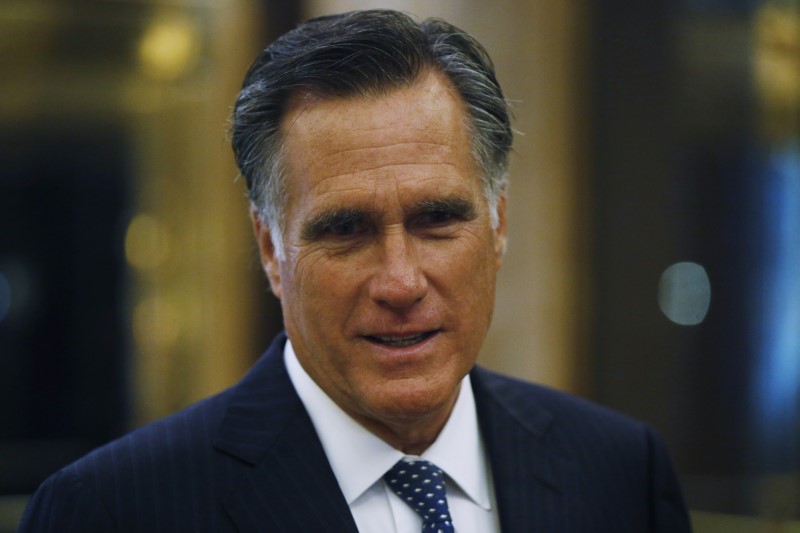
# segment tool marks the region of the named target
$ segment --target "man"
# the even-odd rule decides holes
[[[473,366],[492,316],[496,274],[505,248],[506,166],[512,138],[506,106],[488,57],[475,40],[442,21],[418,23],[394,11],[367,11],[312,20],[270,45],[248,72],[232,118],[233,147],[251,195],[253,224],[266,276],[282,306],[286,330],[239,385],[100,449],[56,474],[41,487],[28,508],[21,531],[492,532],[688,532],[686,511],[669,460],[658,438],[644,425],[567,395],[499,376]]]

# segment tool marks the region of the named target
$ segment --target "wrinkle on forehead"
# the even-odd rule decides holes
[[[408,165],[430,164],[434,165],[447,164],[448,158],[457,151],[452,143],[458,140],[447,138],[440,138],[426,142],[413,141],[387,142],[365,146],[360,143],[356,142],[357,146],[349,146],[350,143],[341,142],[342,147],[336,146],[334,142],[331,150],[314,160],[308,162],[310,169],[314,171],[320,176],[324,177],[328,176],[328,169],[339,168],[343,165],[353,165],[352,170],[346,173],[352,174],[357,172],[374,170],[395,165],[399,166]]]
[[[412,85],[394,90],[382,96],[325,99],[315,95],[303,94],[296,96],[285,119],[285,154],[293,175],[305,182],[303,189],[312,188],[329,179],[364,173],[364,178],[380,172],[403,174],[402,166],[429,165],[434,174],[454,172],[466,175],[480,175],[472,155],[466,108],[450,82],[440,74],[433,72]],[[306,179],[312,175],[314,184]]]
[[[297,119],[308,110],[318,105],[333,102],[340,102],[345,103],[359,101],[366,103],[379,102],[390,96],[398,94],[412,94],[407,100],[421,107],[420,90],[432,95],[431,102],[435,102],[442,99],[449,100],[456,103],[463,113],[463,117],[467,119],[466,105],[458,91],[449,79],[442,73],[434,68],[427,68],[422,71],[419,76],[408,84],[377,91],[366,91],[347,96],[339,96],[325,93],[323,89],[305,88],[299,89],[289,96],[286,103],[282,128],[284,134],[289,132],[294,126]]]
[[[408,142],[417,142],[420,130],[428,135],[433,145],[453,140],[446,138],[446,131],[451,131],[452,121],[458,121],[457,129],[462,129],[466,135],[469,129],[468,113],[462,98],[446,77],[437,71],[431,70],[412,84],[392,90],[380,95],[358,95],[346,98],[327,97],[308,91],[300,92],[289,99],[282,127],[284,138],[291,132],[303,136],[308,135],[312,141],[319,141],[318,136],[325,126],[330,126],[330,118],[336,111],[346,108],[353,119],[358,121],[361,129],[358,133],[360,143],[359,150],[382,146],[376,137],[383,129],[395,133],[404,129]],[[454,105],[460,113],[446,114],[450,121],[446,124],[440,123],[439,131],[429,131],[424,125],[430,125],[429,117],[441,117],[442,108]],[[351,148],[338,142],[346,143],[349,139],[324,139],[336,150],[345,151]],[[382,120],[391,99],[393,107],[392,121],[388,123]],[[401,113],[400,109],[412,109],[413,113]],[[311,113],[311,111],[330,111],[331,113]]]
[[[328,175],[322,174],[315,184],[311,186],[309,190],[314,190],[322,194],[330,190],[339,189],[338,181],[355,178],[363,181],[365,186],[376,187],[382,180],[393,179],[400,185],[404,180],[400,177],[405,172],[409,173],[422,166],[428,175],[422,178],[417,176],[414,177],[414,182],[419,183],[458,172],[461,170],[456,164],[439,162],[441,163],[383,163],[343,172],[333,171]],[[360,186],[350,186],[353,190],[358,190]]]

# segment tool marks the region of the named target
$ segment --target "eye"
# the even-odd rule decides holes
[[[408,226],[409,230],[420,235],[432,238],[447,237],[453,235],[455,231],[459,228],[463,218],[458,214],[446,209],[429,209],[417,214],[410,222]]]
[[[317,241],[324,239],[347,239],[361,235],[369,230],[367,217],[360,211],[347,209],[339,210],[338,209],[325,212],[316,217],[305,226],[302,233],[305,240],[310,242]]]
[[[472,220],[476,217],[474,205],[469,201],[459,198],[446,198],[442,199],[427,200],[419,204],[415,210],[415,214],[411,218],[411,226],[423,231],[428,230],[445,230],[458,227],[461,222]]]
[[[421,222],[435,226],[446,224],[456,218],[455,214],[445,210],[439,209],[435,209],[423,214],[421,217]]]
[[[457,197],[448,197],[426,200],[416,205],[410,217],[407,228],[423,237],[436,239],[456,237],[464,223],[474,220],[477,216],[475,205],[468,199]]]
[[[327,232],[336,236],[349,236],[355,234],[359,231],[360,225],[357,220],[349,219],[345,219],[332,222],[327,228]]]

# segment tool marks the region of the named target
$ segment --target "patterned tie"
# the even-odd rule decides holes
[[[401,460],[396,464],[384,475],[384,479],[392,490],[423,519],[422,533],[454,533],[454,529],[447,504],[445,480],[443,471],[432,463],[422,460]]]

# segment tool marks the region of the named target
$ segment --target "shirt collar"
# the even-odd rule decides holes
[[[367,430],[341,409],[307,374],[298,361],[291,342],[287,340],[284,350],[284,358],[289,376],[311,419],[346,501],[351,504],[384,475],[394,464],[405,456],[402,451],[395,449]],[[486,511],[491,509],[489,486],[490,474],[479,431],[474,399],[469,376],[462,381],[459,395],[450,417],[434,443],[422,454],[422,458],[432,462],[444,470],[466,495]]]
[[[449,418],[436,440],[421,456],[443,469],[447,474],[473,502],[486,510],[492,510],[489,485],[491,481],[490,469],[480,434],[472,387],[468,374],[462,381],[458,398]]]

